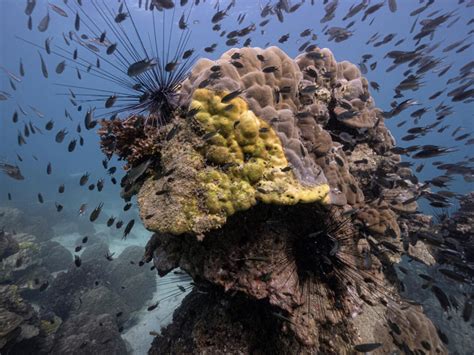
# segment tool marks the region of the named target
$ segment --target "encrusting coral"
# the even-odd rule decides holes
[[[300,183],[286,157],[279,137],[272,127],[249,110],[246,102],[241,98],[235,98],[225,103],[221,101],[230,93],[225,91],[219,92],[206,89],[198,89],[193,95],[189,110],[197,112],[194,116],[179,126],[176,134],[163,144],[161,149],[163,177],[156,179],[152,177],[145,181],[144,186],[140,191],[138,198],[146,225],[149,229],[165,233],[179,234],[190,232],[200,236],[205,232],[223,225],[228,217],[239,211],[247,210],[260,201],[266,203],[292,205],[301,202],[329,202],[329,185],[319,182],[313,185],[304,182]],[[157,206],[168,206],[162,209]]]
[[[368,83],[354,64],[347,62],[337,63],[329,50],[310,46],[294,60],[277,47],[231,49],[215,62],[204,58],[198,61],[181,87],[175,120],[168,125],[135,133],[138,139],[123,134],[118,122],[103,122],[102,143],[104,151],[128,160],[131,169],[125,178],[138,193],[140,212],[145,227],[156,233],[147,245],[146,261],[152,261],[162,276],[178,266],[189,273],[196,283],[197,289],[224,304],[243,304],[260,309],[263,332],[276,337],[283,353],[298,346],[300,353],[341,353],[360,343],[382,343],[377,351],[385,353],[402,349],[421,350],[420,341],[427,342],[439,353],[446,352],[433,326],[420,310],[401,300],[393,274],[394,265],[405,250],[412,252],[416,247],[403,248],[417,203],[406,204],[416,183],[410,170],[399,167],[400,157],[392,152],[394,140],[368,91]],[[178,323],[193,309],[193,322],[187,326],[186,340],[193,344],[195,352],[211,351],[217,342],[199,320],[209,317],[210,303],[192,295],[184,308],[176,313]],[[222,306],[220,317],[212,318],[217,328],[230,330],[219,333],[220,342],[234,342],[224,334],[233,334],[231,307]],[[174,340],[170,326],[166,340],[158,340],[154,352],[179,352],[184,343]],[[254,344],[256,331],[246,328],[246,340],[236,348],[259,348],[265,344]],[[403,331],[394,333],[394,321]],[[413,318],[403,316],[404,312],[413,312]],[[146,120],[133,116],[127,120]],[[420,333],[414,337],[413,327]]]

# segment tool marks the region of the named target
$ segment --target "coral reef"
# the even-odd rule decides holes
[[[112,154],[120,152],[119,158],[127,160],[131,164],[135,164],[143,161],[146,157],[159,155],[160,147],[157,143],[159,137],[157,130],[145,127],[145,118],[142,116],[131,116],[124,121],[120,120],[105,120],[101,121],[101,127],[98,132],[101,136],[101,147],[106,156],[110,158]]]
[[[382,343],[379,353],[400,349],[421,350],[427,344],[439,354],[446,351],[429,319],[417,308],[401,300],[394,266],[405,252],[429,257],[426,248],[409,244],[409,231],[418,222],[416,202],[411,202],[418,182],[409,169],[400,166],[400,157],[393,152],[394,140],[385,126],[383,116],[368,91],[368,83],[354,64],[336,61],[329,50],[310,46],[294,60],[277,47],[231,49],[215,62],[204,58],[198,61],[182,85],[179,98],[180,108],[174,121],[154,133],[157,154],[135,154],[145,149],[133,135],[119,145],[112,144],[107,133],[102,132],[103,149],[108,154],[115,153],[130,164],[123,189],[137,193],[141,217],[146,227],[156,233],[147,245],[146,261],[152,261],[162,276],[178,266],[193,276],[198,291],[209,296],[191,295],[175,316],[176,325],[171,325],[155,343],[152,352],[211,352],[228,342],[229,349],[260,349],[259,337],[265,334],[285,353],[297,347],[300,353],[348,353],[356,343]],[[261,329],[255,329],[246,320],[259,308]],[[232,326],[232,305],[242,310],[238,325]],[[227,335],[237,332],[244,334],[239,345]],[[172,337],[183,325],[186,333],[177,340]],[[184,327],[182,318],[190,316],[192,321]],[[208,332],[207,324],[215,324],[216,332]],[[143,130],[136,137],[148,136],[148,131]],[[213,296],[220,305],[211,305]],[[143,159],[154,161],[144,166]]]

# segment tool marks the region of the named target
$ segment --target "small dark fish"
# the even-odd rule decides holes
[[[37,28],[41,32],[45,32],[48,28],[50,20],[49,12],[47,12],[47,13],[40,22]]]
[[[76,253],[82,250],[82,246],[80,245],[75,247],[75,251]]]
[[[106,225],[108,226],[106,227],[110,227],[114,224],[115,220],[115,217],[111,216],[107,221]]]
[[[186,22],[185,19],[185,14],[183,13],[178,23],[180,29],[183,30],[187,28],[188,27]]]
[[[74,262],[76,266],[76,267],[80,267],[82,263],[82,262],[79,256],[77,255],[75,255],[75,259]]]
[[[100,203],[92,212],[89,218],[90,221],[93,222],[98,218],[102,209],[104,204],[102,203]]]
[[[264,68],[263,67],[262,72],[267,73],[273,73],[279,70],[278,69],[276,66],[269,66]]]
[[[106,101],[105,104],[105,108],[111,108],[115,103],[117,99],[117,96],[115,95],[110,96]]]
[[[389,8],[392,13],[395,13],[397,10],[397,5],[396,0],[388,0],[388,2]]]
[[[113,255],[116,253],[107,253],[106,252],[105,257],[108,261],[113,261]]]
[[[282,35],[278,40],[279,43],[283,43],[287,41],[289,39],[290,35],[289,32],[288,34]]]
[[[67,134],[68,133],[66,129],[65,129],[58,131],[55,137],[55,141],[58,143],[62,143],[64,139]]]
[[[104,186],[104,179],[99,179],[97,182],[97,189],[99,192],[102,191],[102,190]]]
[[[171,72],[175,70],[179,63],[180,62],[175,61],[174,62],[170,62],[165,65],[165,71],[167,72]]]
[[[45,129],[49,131],[50,129],[51,131],[54,125],[54,121],[52,120],[48,121],[45,125]]]
[[[125,13],[122,12],[117,14],[114,20],[116,23],[120,23],[124,21],[128,16],[128,15],[129,14]]]
[[[211,19],[211,21],[214,25],[215,24],[219,22],[227,15],[225,11],[217,11],[213,16]]]
[[[87,173],[84,173],[81,177],[79,182],[80,186],[84,186],[87,182],[89,178],[90,174],[86,172]]]
[[[57,74],[61,74],[63,73],[66,66],[66,62],[64,60],[62,61],[57,65],[55,70]]]
[[[129,221],[124,230],[123,237],[121,238],[125,239],[128,236],[132,229],[134,225],[135,221],[134,219],[133,219]]]
[[[55,203],[55,204],[57,212],[61,212],[63,208],[64,207],[60,204],[56,202]]]
[[[209,140],[218,134],[216,133],[218,132],[212,131],[214,132],[209,132],[203,135],[202,138],[204,141],[208,141]]]
[[[438,286],[434,285],[431,288],[432,291],[438,300],[444,311],[448,311],[450,307],[450,303],[448,298],[444,291],[439,288]]]
[[[28,17],[29,16],[33,13],[33,11],[36,5],[36,0],[27,0],[27,4],[25,9],[25,13]]]
[[[60,186],[59,184],[58,191],[60,194],[64,193],[64,184],[61,184]]]
[[[365,10],[364,15],[362,19],[364,22],[367,17],[369,15],[376,12],[377,11],[383,6],[385,2],[383,1],[379,3],[371,6]]]
[[[0,162],[0,171],[1,171],[10,177],[16,180],[24,180],[24,176],[22,175],[19,167],[18,166],[14,166],[9,164]]]
[[[237,97],[242,93],[242,90],[238,89],[240,90],[236,90],[224,96],[221,100],[222,103],[227,103]]]
[[[79,13],[77,12],[76,11],[75,22],[75,30],[78,31],[80,30],[80,22],[81,22]]]
[[[97,124],[97,120],[94,120],[94,111],[95,110],[91,109],[87,111],[84,120],[84,125],[87,130],[93,129]]]
[[[113,43],[115,44],[111,44],[106,50],[106,54],[108,55],[112,55],[115,51],[117,47],[117,43]]]
[[[43,76],[46,78],[48,78],[48,71],[46,65],[42,56],[40,52],[38,52],[40,57],[41,64],[41,68]]]
[[[122,220],[118,220],[120,221],[117,221],[116,225],[116,229],[120,229],[123,225],[123,221]]]
[[[370,85],[374,90],[379,91],[380,87],[378,83],[374,81],[372,81],[371,80]]]
[[[244,66],[241,62],[237,61],[234,60],[234,61],[229,62],[235,67],[239,69],[244,68]]]
[[[39,287],[39,291],[42,292],[46,290],[49,285],[49,283],[50,282],[46,281]]]
[[[41,193],[37,193],[39,194],[37,195],[39,203],[42,203],[40,204],[44,203],[44,201],[43,197]]]
[[[54,11],[58,14],[63,17],[68,17],[68,14],[61,8],[56,5],[49,3],[49,5],[53,11]]]
[[[356,351],[365,353],[366,352],[370,352],[375,350],[382,346],[382,344],[380,343],[368,343],[364,344],[359,344],[354,346],[354,350]]]
[[[187,59],[194,53],[194,49],[189,49],[191,50],[186,50],[183,54],[182,59]]]
[[[149,70],[155,66],[157,65],[157,63],[155,59],[145,59],[134,63],[130,65],[127,71],[127,75],[133,77],[133,76],[137,76]]]
[[[462,316],[464,321],[467,322],[469,322],[471,318],[472,314],[472,300],[467,298],[464,304]]]
[[[73,152],[76,146],[77,141],[76,139],[72,139],[68,145],[68,152]]]
[[[159,300],[158,302],[152,305],[147,308],[147,311],[152,311],[158,307],[159,303]]]
[[[20,58],[19,67],[19,71],[21,76],[24,77],[25,75],[24,64],[23,66],[22,58]]]
[[[52,172],[52,166],[50,162],[49,162],[47,166],[47,167],[46,171],[49,176]]]

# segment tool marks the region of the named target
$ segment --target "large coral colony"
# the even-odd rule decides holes
[[[417,210],[409,184],[397,184],[397,179],[385,180],[383,176],[396,176],[401,181],[409,181],[413,175],[409,169],[400,166],[400,156],[392,152],[394,141],[368,90],[368,83],[356,66],[348,62],[336,62],[330,50],[311,46],[293,60],[278,47],[230,49],[217,60],[200,59],[180,85],[173,119],[168,124],[156,126],[147,124],[156,112],[143,115],[134,114],[124,119],[102,120],[100,131],[103,152],[127,160],[128,173],[122,181],[123,195],[126,199],[137,193],[141,217],[146,227],[155,233],[147,246],[146,259],[153,262],[161,275],[179,267],[191,275],[196,288],[175,313],[174,322],[157,337],[152,352],[241,351],[332,353],[375,350],[386,353],[399,349],[411,351],[446,353],[434,326],[418,306],[402,300],[392,272],[403,251],[421,258],[428,258],[423,245],[407,243],[409,227],[418,222],[410,213]],[[238,328],[240,341],[233,338]]]

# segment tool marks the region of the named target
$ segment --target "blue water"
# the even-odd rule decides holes
[[[83,73],[81,82],[77,78],[74,63],[68,62],[64,73],[58,76],[53,69],[63,59],[20,41],[17,36],[42,46],[46,37],[52,37],[52,47],[67,48],[61,34],[73,29],[74,16],[64,18],[49,9],[51,19],[49,28],[44,34],[37,31],[36,27],[47,11],[47,1],[39,0],[33,15],[33,31],[28,30],[23,1],[2,0],[0,4],[1,24],[0,63],[18,76],[19,58],[23,60],[26,74],[21,83],[15,83],[18,90],[12,91],[6,73],[0,75],[2,91],[12,92],[12,99],[0,103],[1,117],[0,125],[1,158],[11,163],[18,163],[26,177],[26,181],[16,182],[1,174],[0,179],[2,201],[9,191],[13,196],[13,203],[25,204],[36,203],[36,194],[41,191],[48,202],[58,200],[55,191],[59,183],[66,183],[65,208],[75,210],[84,198],[84,189],[77,190],[75,179],[86,170],[90,173],[92,182],[104,174],[100,162],[103,158],[98,145],[98,137],[93,131],[81,132],[86,144],[72,153],[67,153],[67,144],[72,137],[79,138],[75,130],[78,123],[82,123],[87,107],[84,103],[82,112],[77,112],[65,95],[68,90],[55,84],[67,84],[98,88],[112,92],[120,90],[114,84]],[[439,14],[454,11],[454,16],[438,29],[432,39],[424,39],[421,43],[442,43],[432,54],[438,58],[442,58],[443,64],[453,64],[449,72],[440,78],[433,72],[428,72],[424,78],[425,86],[417,91],[404,91],[405,98],[414,98],[420,103],[385,123],[401,146],[432,144],[458,148],[457,152],[444,157],[425,160],[425,169],[418,175],[421,181],[443,174],[429,163],[437,160],[457,162],[470,154],[470,147],[454,141],[451,132],[459,126],[464,127],[458,135],[472,131],[472,104],[454,103],[443,94],[431,102],[427,98],[438,90],[450,91],[458,84],[446,85],[447,80],[459,74],[457,70],[472,59],[473,46],[462,53],[443,53],[442,49],[454,42],[467,36],[472,26],[466,25],[473,15],[473,10],[452,0],[439,0],[421,15],[413,35],[409,32],[415,18],[407,15],[420,6],[419,1],[398,1],[398,11],[392,14],[386,5],[361,23],[362,12],[345,22],[341,21],[353,1],[341,1],[329,26],[346,26],[352,19],[357,21],[350,29],[354,33],[348,40],[338,43],[328,41],[322,30],[326,24],[319,22],[324,13],[322,0],[311,6],[309,1],[293,14],[286,14],[282,24],[274,16],[269,23],[251,34],[252,46],[278,45],[292,57],[298,55],[298,47],[308,38],[300,38],[298,34],[309,27],[318,38],[315,43],[321,47],[329,47],[338,61],[347,60],[358,64],[363,54],[373,54],[367,65],[377,61],[377,68],[366,75],[367,79],[379,83],[380,91],[371,91],[377,106],[388,111],[394,94],[393,88],[403,79],[402,73],[408,68],[407,63],[388,73],[386,69],[393,63],[383,57],[400,38],[406,40],[395,49],[410,50],[416,48],[412,39],[420,27],[419,22],[432,12],[439,10]],[[214,13],[215,2],[208,1],[193,8],[189,22],[192,30],[189,46],[201,50],[198,55],[215,59],[228,49],[225,44],[226,37],[219,37],[219,32],[211,30],[210,19]],[[434,123],[434,108],[441,102],[452,106],[454,113],[443,121],[452,126],[442,133],[432,132],[411,142],[399,140],[414,123],[409,114],[422,106],[431,108],[418,125]],[[236,6],[222,22],[222,29],[232,30],[261,22],[260,8],[265,2],[238,0]],[[17,147],[17,131],[23,125],[10,122],[13,112],[18,109],[17,104],[29,113],[25,118],[20,112],[20,119],[30,120],[41,129],[50,118],[56,122],[52,132],[30,136],[26,146]],[[107,203],[118,203],[118,189],[107,182],[102,193],[87,193],[87,200],[103,200]],[[147,12],[130,2],[133,15],[143,34],[152,32],[151,18]],[[381,38],[390,33],[396,33],[395,38],[389,43],[376,48],[365,43],[374,33],[381,33]],[[472,190],[473,185],[456,176],[449,189],[461,193]],[[49,79],[45,79],[41,74],[38,50],[41,50],[49,69]],[[54,142],[54,134],[61,128],[66,128],[69,133],[62,145]],[[201,49],[213,43],[218,44],[214,53],[206,53]],[[277,43],[279,36],[290,32],[290,39],[284,44]],[[182,10],[178,9],[174,18],[175,26],[173,38],[178,39],[176,25]],[[90,3],[85,1],[85,11],[98,18]],[[33,106],[45,114],[44,118],[38,118],[28,106]],[[46,175],[46,165],[49,160],[54,169],[51,176]],[[246,14],[245,20],[240,26],[236,22],[238,14]],[[97,114],[104,113],[101,103],[95,103]],[[433,209],[421,200],[421,207],[430,213]],[[74,123],[65,117],[64,108],[72,114]],[[448,29],[447,24],[457,17],[461,18]],[[403,127],[395,127],[401,120],[409,120]],[[62,1],[52,1],[57,5],[65,7]],[[16,153],[23,158],[23,162],[17,162]],[[171,10],[166,21],[171,22]],[[229,3],[221,1],[221,8]],[[107,63],[102,62],[102,67],[107,68]],[[47,202],[43,208],[51,208]],[[70,192],[77,194],[72,199]]]

